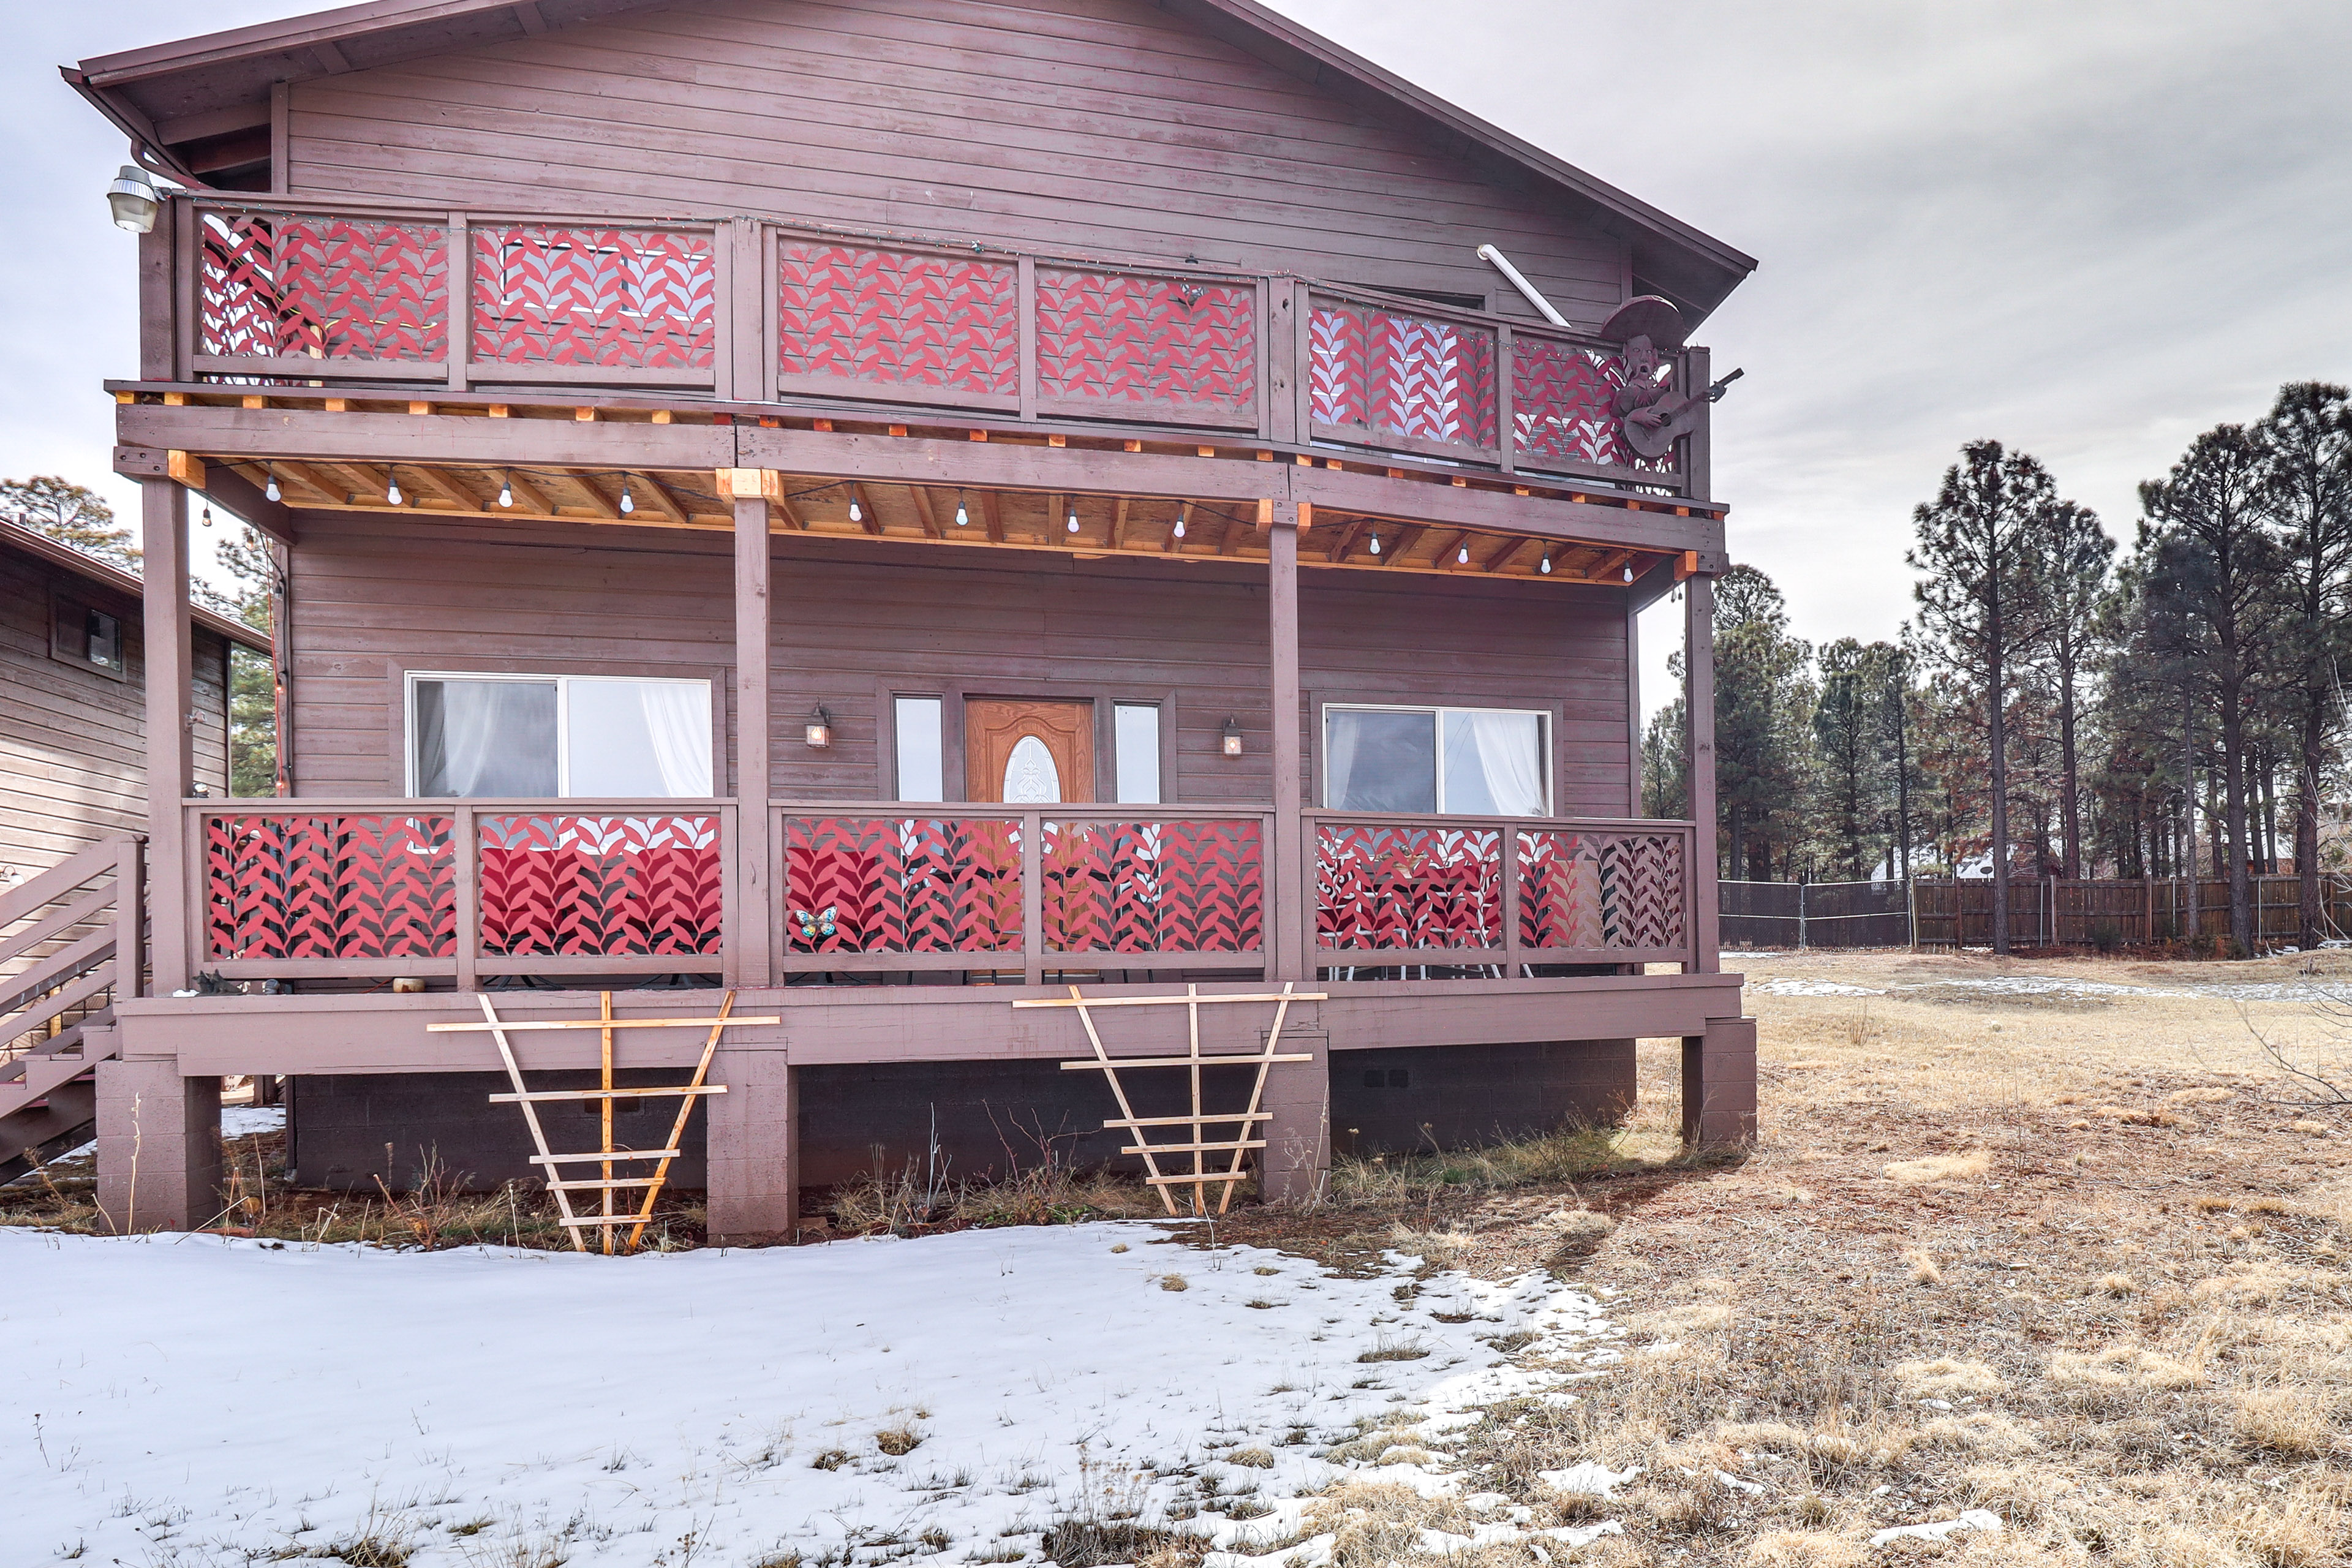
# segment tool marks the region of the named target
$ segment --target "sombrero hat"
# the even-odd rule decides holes
[[[1677,308],[1666,299],[1653,295],[1643,295],[1631,300],[1618,309],[1599,330],[1598,335],[1606,342],[1622,343],[1638,336],[1647,337],[1655,348],[1667,352],[1682,346],[1687,331]]]

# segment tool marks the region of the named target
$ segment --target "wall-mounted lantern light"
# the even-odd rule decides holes
[[[831,718],[826,709],[820,704],[814,710],[804,729],[805,743],[811,748],[823,749],[830,746],[833,733]]]
[[[1236,720],[1229,717],[1222,726],[1222,754],[1227,757],[1239,757],[1244,753],[1243,732]]]
[[[152,231],[160,206],[161,196],[150,175],[135,165],[121,165],[116,179],[108,186],[107,198],[115,226],[127,231],[142,234]]]

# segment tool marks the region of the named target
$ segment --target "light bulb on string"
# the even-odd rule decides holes
[[[510,476],[502,474],[501,488],[498,497],[498,505],[503,509],[510,509],[513,505],[513,493],[511,488]]]
[[[1548,551],[1542,556],[1539,565],[1539,572],[1544,574],[1549,574],[1552,570],[1551,558]]]
[[[1066,521],[1066,531],[1071,533],[1078,533],[1080,526],[1074,504],[1068,510]]]
[[[959,491],[959,503],[956,510],[955,519],[956,525],[960,527],[969,526],[968,511],[964,500],[963,493]]]
[[[213,521],[211,510],[208,501],[202,508],[201,521],[202,525],[208,528],[212,526]]]
[[[621,512],[625,515],[633,513],[635,507],[632,490],[628,480],[625,478],[618,504]]]
[[[1622,578],[1623,582],[1630,584],[1635,580],[1635,574],[1632,566],[1629,564],[1623,568]]]
[[[1175,538],[1181,539],[1186,536],[1187,527],[1184,516],[1181,512],[1175,522],[1172,531]]]
[[[1457,563],[1467,564],[1470,558],[1466,543],[1459,548],[1457,554]]]
[[[863,516],[862,508],[855,490],[852,490],[848,509],[848,519],[853,522],[862,521]]]
[[[281,489],[275,477],[274,468],[267,469],[268,475],[265,493],[266,499],[273,502],[278,501],[281,498]]]
[[[1378,533],[1374,532],[1370,536],[1369,548],[1371,554],[1376,557],[1381,553],[1381,544]]]
[[[385,498],[388,504],[397,507],[403,504],[403,496],[396,479],[396,474],[388,468],[388,485]]]

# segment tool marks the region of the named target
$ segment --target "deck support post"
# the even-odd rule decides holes
[[[1733,1149],[1751,1144],[1756,1139],[1758,1113],[1757,1024],[1751,1017],[1708,1019],[1705,1034],[1683,1037],[1683,1133],[1684,1143],[1695,1149]]]
[[[797,1087],[784,1047],[722,1044],[713,1058],[712,1081],[725,1084],[728,1093],[706,1098],[707,1226],[709,1241],[724,1245],[754,1245],[793,1240],[799,1214]]]
[[[1689,814],[1694,823],[1691,917],[1696,973],[1709,973],[1719,972],[1719,908],[1716,743],[1712,578],[1692,574],[1685,583],[1686,770]],[[1735,858],[1741,847],[1733,845]]]
[[[735,664],[734,696],[737,898],[726,945],[726,983],[732,988],[759,988],[772,984],[772,940],[777,896],[772,875],[770,651],[772,615],[769,496],[781,476],[756,470],[730,470],[736,477],[751,476],[751,496],[737,490],[733,500]]]
[[[1310,980],[1315,940],[1308,900],[1311,847],[1305,842],[1302,811],[1305,800],[1299,634],[1297,505],[1276,500],[1269,531],[1269,712],[1273,784],[1274,844],[1266,863],[1274,908],[1267,924],[1270,981]],[[1313,1036],[1312,1061],[1279,1064],[1270,1068],[1264,1106],[1273,1113],[1260,1169],[1262,1199],[1297,1204],[1315,1202],[1324,1194],[1329,1163],[1328,1037]]]
[[[216,1217],[221,1174],[219,1077],[183,1077],[176,1058],[115,1059],[97,1064],[98,1205],[106,1226],[114,1233],[194,1230]]]
[[[163,995],[189,987],[192,971],[183,801],[192,787],[192,645],[186,490],[169,478],[142,481],[142,624],[149,907],[152,912],[150,952],[152,993]]]

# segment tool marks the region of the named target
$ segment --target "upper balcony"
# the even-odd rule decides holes
[[[1601,494],[1706,499],[1706,351],[1667,353],[1645,376],[1638,351],[1565,330],[1307,279],[908,241],[748,217],[635,218],[437,209],[369,199],[174,197],[146,253],[142,374],[147,382],[340,390],[387,397],[474,394],[569,401],[654,397],[856,418],[1074,427],[1138,440],[1216,441],[1437,465]],[[1692,401],[1664,434],[1629,428],[1623,411],[1662,395]]]

